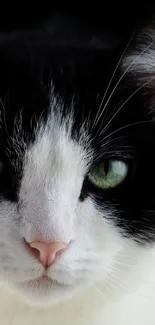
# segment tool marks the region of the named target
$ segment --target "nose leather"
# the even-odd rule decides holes
[[[31,251],[38,259],[43,266],[47,268],[48,267],[54,262],[58,254],[65,249],[68,245],[65,243],[57,241],[58,242],[47,243],[40,241],[34,241],[30,243],[29,244]]]

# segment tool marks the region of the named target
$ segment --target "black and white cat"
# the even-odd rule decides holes
[[[73,41],[74,31],[69,32],[67,41],[59,38],[60,25],[55,22],[56,30],[51,31],[47,25],[45,29],[26,30],[0,35],[0,86],[1,108],[0,141],[0,279],[0,321],[2,325],[46,324],[91,325],[155,325],[155,194],[154,190],[155,174],[155,133],[154,110],[155,50],[155,25],[149,23],[145,28],[135,31],[121,57],[122,47],[112,47],[95,38],[84,37],[77,42]]]

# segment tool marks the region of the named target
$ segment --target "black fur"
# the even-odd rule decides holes
[[[13,135],[14,119],[22,110],[22,115],[24,138],[27,145],[34,140],[34,131],[35,124],[41,116],[46,119],[49,105],[49,92],[52,80],[55,87],[54,91],[64,102],[64,114],[74,99],[75,121],[72,136],[78,140],[78,132],[83,119],[90,117],[89,135],[91,135],[92,143],[95,154],[92,167],[106,159],[117,156],[128,161],[129,165],[129,174],[124,184],[115,189],[107,191],[98,190],[89,181],[86,175],[79,200],[84,200],[89,195],[93,195],[99,209],[106,208],[114,211],[113,218],[125,236],[132,236],[137,240],[143,243],[154,240],[155,226],[155,203],[154,199],[155,165],[155,148],[154,144],[155,126],[145,104],[144,92],[140,90],[123,106],[128,97],[135,92],[137,86],[126,78],[122,80],[108,104],[104,113],[95,127],[92,126],[100,104],[109,81],[120,56],[124,48],[124,44],[128,42],[130,27],[126,28],[126,33],[117,33],[117,40],[113,30],[108,29],[104,27],[95,29],[93,24],[91,28],[86,26],[74,16],[54,15],[48,21],[39,27],[4,32],[4,27],[0,37],[0,92],[2,125],[0,138],[1,156],[3,167],[0,177],[0,196],[13,201],[18,199],[18,192],[19,184],[22,173],[22,163],[17,170],[12,162],[16,159],[16,153],[11,145],[11,139]],[[106,101],[122,72],[119,68],[106,97]],[[121,105],[123,109],[114,117],[107,130],[101,135],[102,130],[106,127],[107,123]],[[112,142],[104,151],[102,147],[107,138]]]

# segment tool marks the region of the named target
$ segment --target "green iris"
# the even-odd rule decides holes
[[[126,162],[120,160],[116,160],[112,159],[110,160],[105,162],[101,164],[96,167],[90,172],[88,176],[90,181],[96,186],[100,188],[105,190],[116,187],[117,186],[121,184],[125,179],[127,175],[128,171],[128,166]]]

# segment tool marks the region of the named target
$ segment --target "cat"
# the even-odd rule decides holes
[[[1,109],[0,140],[0,304],[0,319],[2,325],[21,324],[88,325],[130,325],[155,325],[155,292],[154,288],[155,260],[155,224],[154,213],[155,147],[154,100],[155,24],[149,23],[136,29],[124,48],[124,38],[121,45],[105,42],[88,34],[75,41],[73,23],[66,39],[60,38],[59,32],[62,27],[56,20],[56,28],[51,31],[49,27],[1,33],[0,38],[0,87]]]

